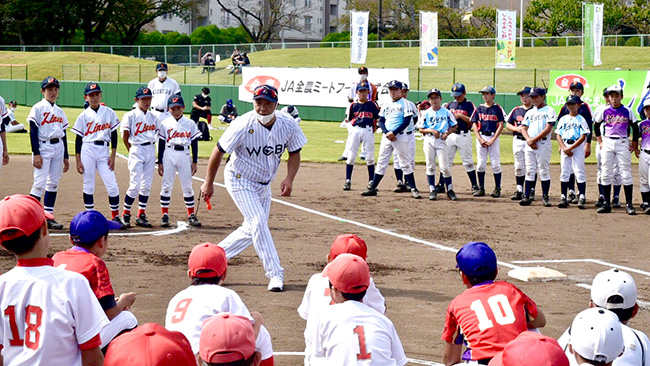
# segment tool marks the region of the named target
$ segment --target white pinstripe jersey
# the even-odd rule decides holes
[[[111,133],[119,127],[120,122],[116,114],[111,108],[101,105],[100,105],[96,113],[91,107],[86,108],[78,117],[74,125],[71,130],[73,133],[82,137],[84,143],[98,141],[111,142]]]
[[[162,121],[160,124],[158,137],[166,141],[167,145],[176,145],[188,147],[190,146],[193,139],[198,138],[201,134],[195,122],[184,116],[177,120],[172,116]]]
[[[278,111],[274,114],[276,119],[270,130],[261,124],[257,119],[257,115],[253,110],[234,120],[219,140],[218,145],[224,151],[231,154],[230,160],[225,168],[234,171],[247,179],[257,182],[269,182],[275,178],[284,151],[295,152],[302,148],[307,142],[306,138],[295,119],[288,114]]]
[[[66,116],[62,109],[55,104],[51,104],[48,100],[43,99],[34,105],[33,105],[27,118],[27,122],[34,122],[38,127],[38,134],[39,140],[47,140],[64,137],[64,132],[68,127],[68,121]]]
[[[165,326],[168,330],[181,332],[186,336],[190,343],[194,353],[199,353],[199,342],[202,324],[207,319],[221,312],[228,312],[248,318],[254,321],[249,311],[237,293],[230,289],[217,285],[204,284],[200,285],[191,286],[181,291],[170,300],[165,317]]]
[[[6,106],[5,101],[0,95],[0,121],[10,114],[10,112]]]
[[[152,108],[158,109],[167,110],[167,106],[168,100],[170,96],[181,92],[180,85],[173,79],[168,77],[161,83],[158,78],[154,78],[149,82],[147,87],[151,90],[153,95],[151,105]]]
[[[124,114],[121,123],[121,132],[123,136],[124,131],[129,131],[129,143],[133,145],[137,145],[149,142],[150,143],[155,143],[158,136],[160,124],[158,120],[152,113],[144,112],[138,107]]]

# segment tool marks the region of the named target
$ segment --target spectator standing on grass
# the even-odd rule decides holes
[[[200,118],[202,117],[206,119],[210,124],[212,115],[211,112],[211,104],[210,89],[207,87],[203,87],[201,93],[194,96],[190,117],[194,122],[198,124]]]
[[[238,115],[237,107],[234,105],[232,99],[228,99],[224,105],[222,106],[218,119],[225,123],[229,123],[233,121]]]

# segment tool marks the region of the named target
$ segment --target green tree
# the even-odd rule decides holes
[[[537,36],[549,35],[552,36],[559,36],[569,33],[578,34],[582,34],[582,7],[581,2],[576,1],[554,0],[533,0],[529,3],[524,20],[524,31]],[[603,34],[618,34],[625,28],[629,21],[630,10],[620,0],[598,0],[597,2],[604,4],[603,28]],[[647,7],[647,1],[639,1],[642,3]]]

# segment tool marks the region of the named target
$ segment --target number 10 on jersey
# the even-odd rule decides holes
[[[516,319],[513,311],[507,297],[501,293],[488,298],[487,302],[488,304],[494,319],[499,325],[506,325],[514,323]],[[478,325],[480,332],[493,327],[494,323],[489,318],[483,303],[481,300],[474,300],[471,305],[470,308],[475,314],[479,322]]]

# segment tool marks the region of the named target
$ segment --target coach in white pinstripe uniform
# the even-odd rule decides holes
[[[242,115],[232,122],[219,140],[209,159],[205,181],[201,188],[201,197],[207,201],[214,193],[213,183],[224,153],[231,154],[224,172],[225,185],[230,195],[244,217],[242,226],[225,238],[219,245],[224,248],[228,259],[232,258],[253,244],[258,255],[262,261],[267,276],[270,280],[267,290],[276,292],[283,291],[284,272],[268,225],[271,201],[271,191],[270,184],[275,177],[284,151],[288,150],[287,175],[281,184],[281,196],[290,196],[294,179],[300,166],[300,151],[307,141],[297,122],[288,114],[276,111],[278,100],[277,88],[262,84],[254,90],[254,110]]]

